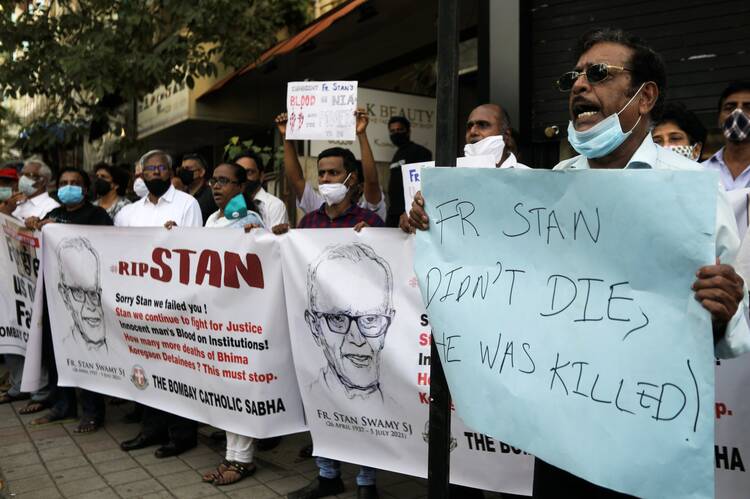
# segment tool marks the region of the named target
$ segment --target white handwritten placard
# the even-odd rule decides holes
[[[355,114],[357,107],[357,81],[335,81],[313,82],[289,82],[287,93],[287,107],[288,119],[286,131],[286,138],[290,140],[354,140],[356,135],[355,128],[356,119]]]

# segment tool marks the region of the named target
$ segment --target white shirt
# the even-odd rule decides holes
[[[306,182],[302,198],[297,200],[297,207],[306,213],[317,210],[325,203],[325,199],[318,191],[313,189],[310,183]],[[381,189],[381,200],[375,205],[370,203],[362,196],[359,201],[358,205],[362,208],[375,212],[384,222],[386,218],[386,206],[384,196]]]
[[[203,227],[203,221],[199,205],[193,196],[177,190],[172,185],[158,200],[156,204],[151,202],[148,195],[137,201],[122,208],[115,217],[114,225],[122,227],[149,227],[162,226],[168,221],[174,221],[178,227]]]
[[[51,211],[61,205],[51,197],[47,192],[43,192],[43,193],[28,199],[23,203],[18,205],[11,215],[22,221],[30,217],[36,217],[41,219]]]
[[[500,168],[513,168],[526,169],[530,169],[530,167],[517,161],[516,157],[513,153],[509,152],[509,157],[497,167]]]
[[[625,168],[646,168],[676,170],[700,170],[701,166],[697,163],[666,148],[657,146],[653,141],[651,135],[647,134],[641,145],[630,159]],[[716,256],[720,258],[722,263],[735,264],[740,242],[737,231],[734,215],[723,189],[719,184],[716,211]],[[750,350],[750,329],[747,322],[744,318],[748,313],[748,297],[747,286],[745,286],[743,302],[739,304],[738,309],[727,326],[724,338],[715,345],[715,353],[717,357],[724,358],[734,357]],[[586,169],[591,168],[586,157],[580,155],[561,162],[555,166],[553,170],[572,169]],[[739,268],[737,272],[742,275]]]
[[[271,228],[280,224],[287,224],[289,220],[286,206],[282,200],[277,197],[270,194],[261,187],[255,196],[256,205],[266,228]]]
[[[722,184],[727,191],[731,191],[737,189],[750,187],[750,164],[735,178],[733,176],[723,158],[724,147],[707,160],[700,164],[704,167],[719,172]]]

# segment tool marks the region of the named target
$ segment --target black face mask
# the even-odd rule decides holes
[[[150,193],[157,197],[161,197],[168,190],[171,185],[170,179],[155,178],[150,180],[145,180],[145,183]]]
[[[186,169],[181,169],[177,174],[178,177],[186,187],[192,184],[194,180],[194,172]]]
[[[96,196],[99,197],[103,196],[109,193],[112,189],[112,184],[106,180],[101,178],[97,178],[94,184],[94,188]]]
[[[245,185],[246,185],[245,190],[246,193],[251,195],[254,194],[257,189],[261,186],[261,181],[257,180],[252,181],[248,180]]]
[[[409,142],[408,132],[398,132],[396,133],[391,133],[390,138],[391,142],[397,147],[401,147]]]

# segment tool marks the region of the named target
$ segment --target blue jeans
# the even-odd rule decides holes
[[[334,479],[340,477],[340,461],[338,461],[322,457],[316,457],[316,463],[319,468],[319,476],[329,479]],[[375,485],[376,473],[377,470],[369,467],[361,466],[358,474],[356,480],[358,486],[370,486]]]

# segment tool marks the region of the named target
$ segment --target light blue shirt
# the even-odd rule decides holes
[[[718,172],[724,188],[728,191],[750,187],[750,164],[735,179],[723,158],[724,147],[707,160],[701,163],[702,167]]]
[[[701,166],[697,163],[667,149],[656,145],[652,139],[651,134],[647,134],[642,143],[628,162],[625,168],[638,169],[700,170]],[[722,263],[733,265],[735,261],[740,244],[734,214],[726,197],[723,186],[719,184],[716,211],[716,254]],[[750,329],[746,320],[748,309],[748,297],[747,286],[745,286],[743,300],[727,327],[724,338],[715,345],[715,353],[717,357],[724,358],[734,357],[750,350]],[[580,155],[558,163],[553,170],[572,169],[590,169],[588,159]]]

